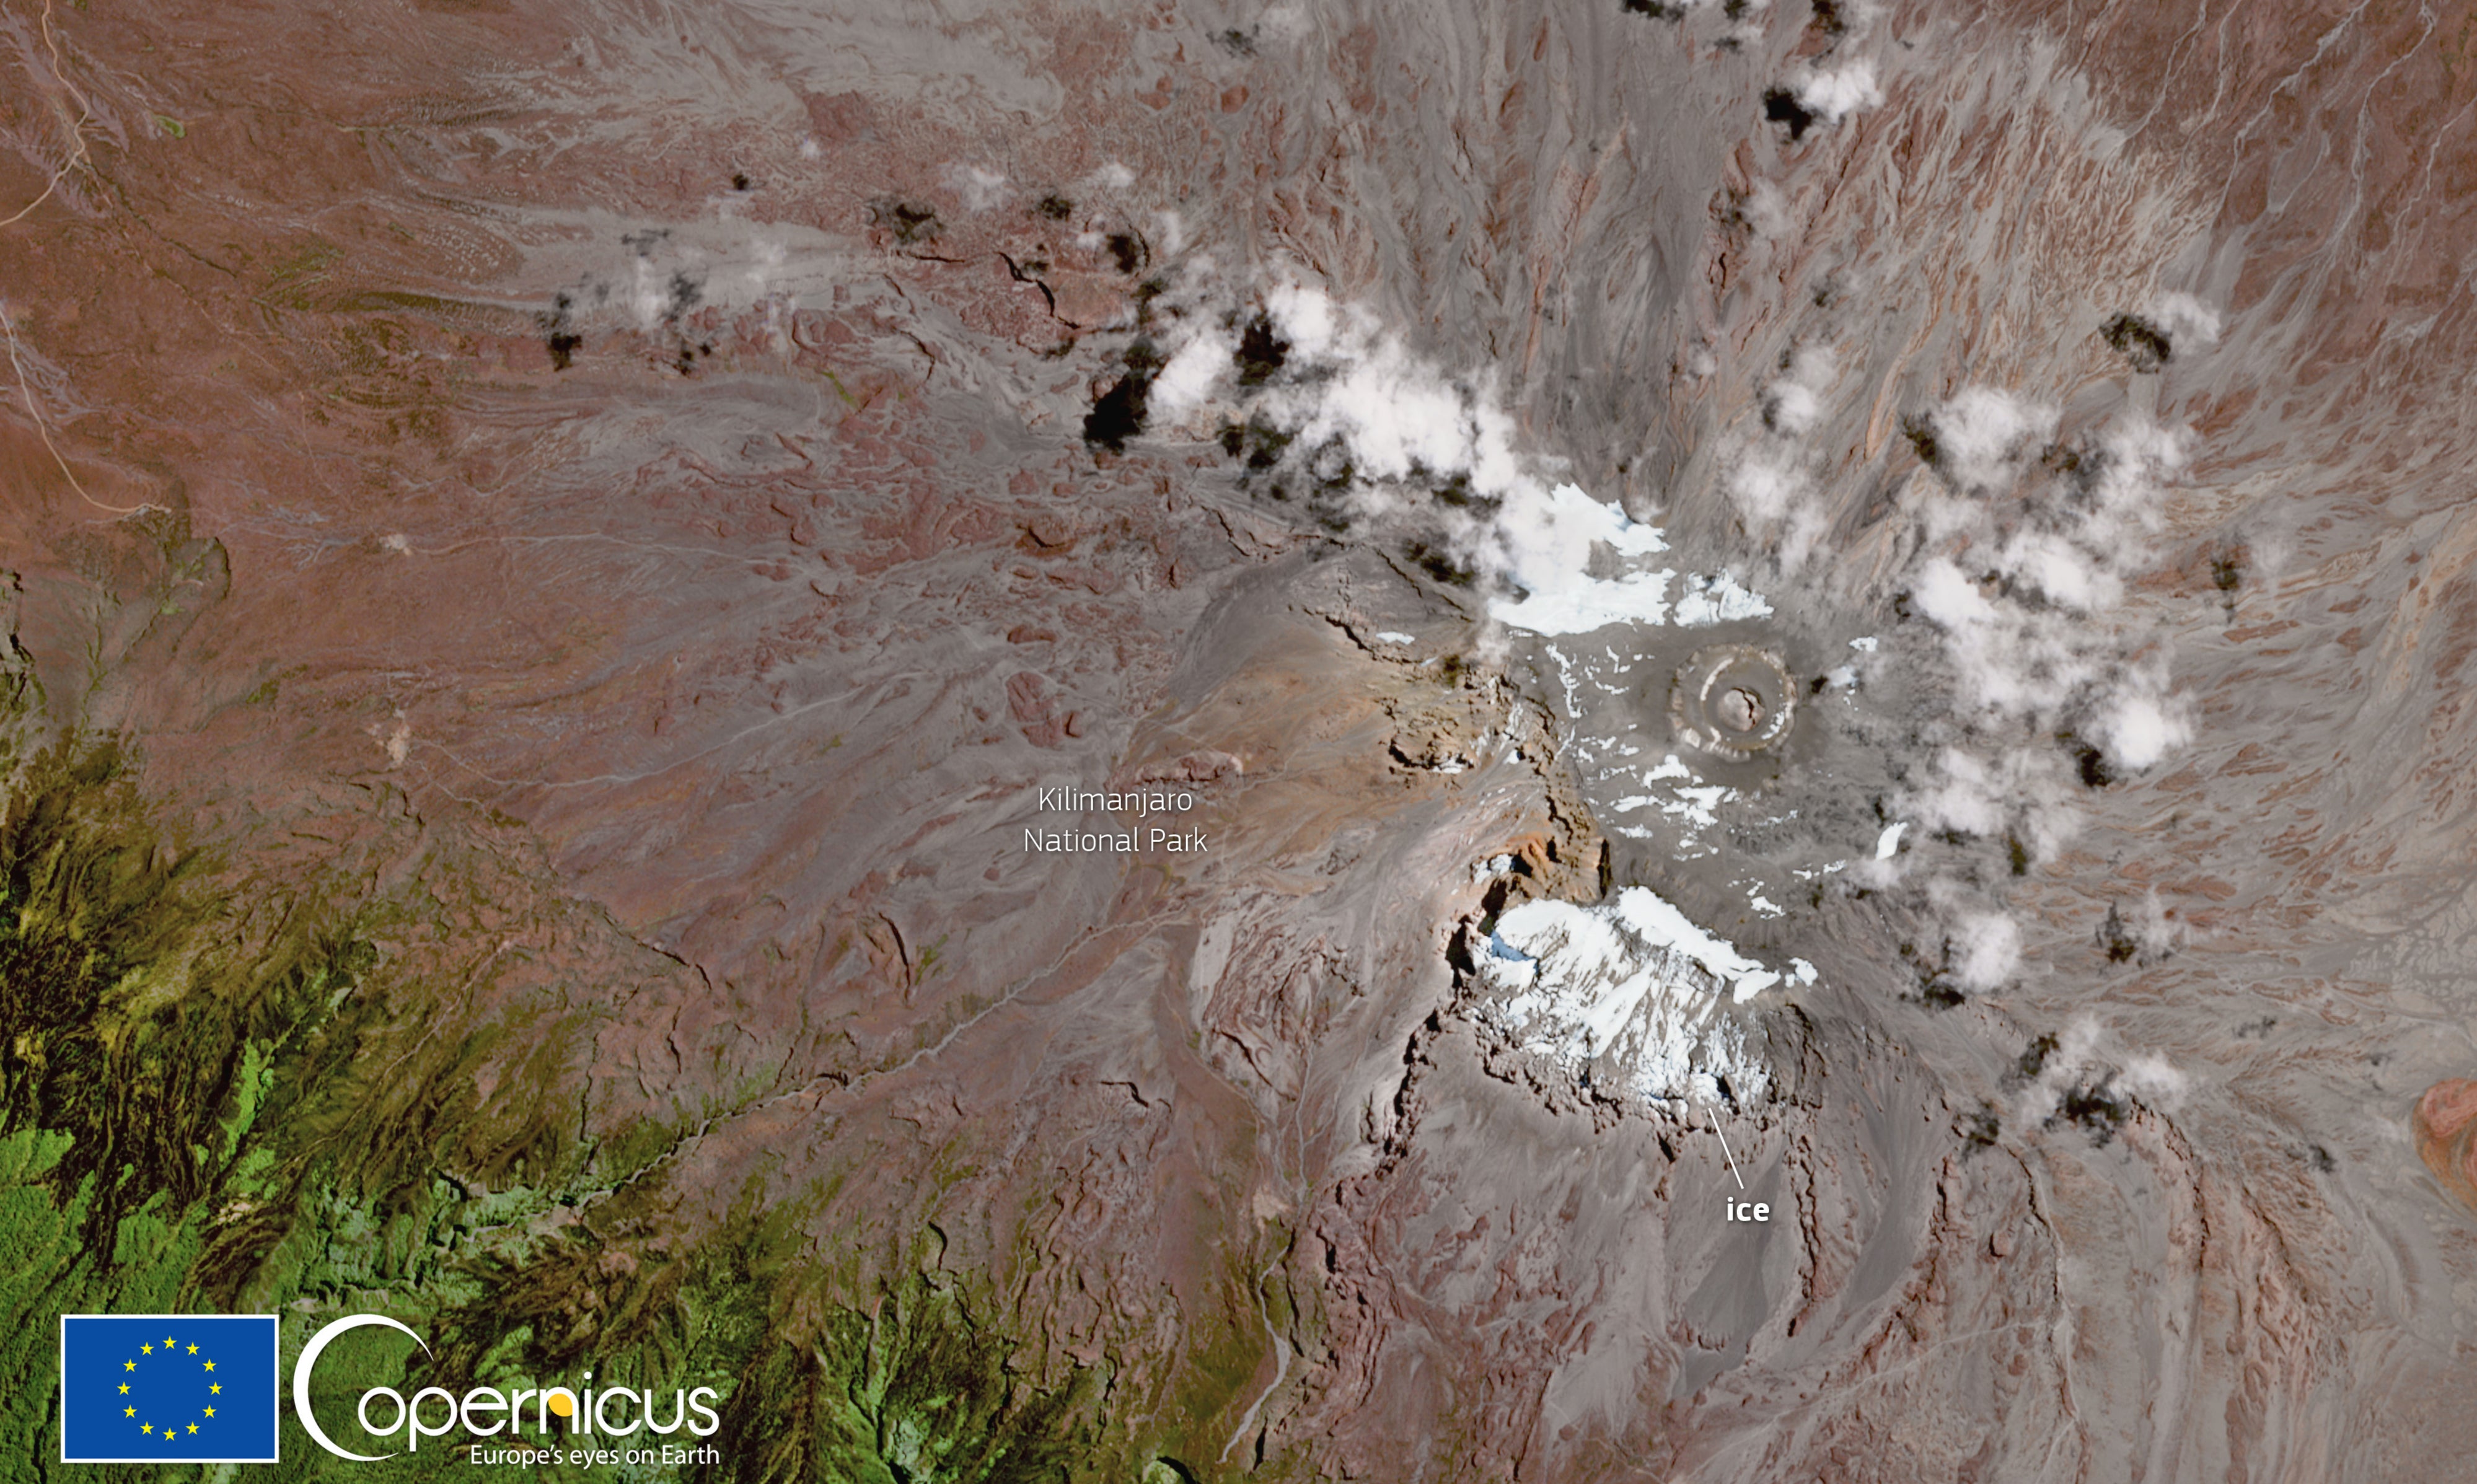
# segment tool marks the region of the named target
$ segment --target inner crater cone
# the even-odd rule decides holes
[[[1672,680],[1669,706],[1672,725],[1679,742],[1712,754],[1745,758],[1773,750],[1787,738],[1796,710],[1794,689],[1782,656],[1775,651],[1743,644],[1711,646],[1694,653]]]

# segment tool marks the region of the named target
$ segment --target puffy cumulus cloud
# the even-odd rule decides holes
[[[1937,631],[1964,725],[2075,731],[2102,750],[2119,774],[2155,767],[2193,735],[2189,709],[2171,696],[2164,666],[2126,662],[2140,638],[2120,610],[2128,578],[2139,569],[2164,518],[2164,487],[2185,466],[2185,435],[2133,416],[2068,449],[2057,446],[2053,409],[1994,390],[1969,387],[1925,418],[1930,466],[1962,499],[1927,492],[1915,503],[1924,537],[1907,576],[1908,604]],[[2013,492],[2000,504],[1986,498],[2000,489]]]
[[[2018,967],[2022,951],[2019,928],[2011,916],[1998,910],[1965,914],[1951,928],[1951,973],[1963,988],[1975,992],[1990,991],[2010,979]]]
[[[1791,357],[1784,372],[1764,391],[1764,417],[1767,427],[1790,438],[1802,437],[1814,429],[1823,410],[1823,400],[1838,377],[1837,359],[1827,345],[1803,346]]]
[[[1970,385],[1923,419],[1932,433],[1932,454],[1927,460],[1964,494],[1989,494],[2011,488],[2026,461],[2053,437],[2057,425],[2057,410],[2045,404],[2022,400],[1996,388]]]
[[[1913,424],[1934,480],[1914,486],[1909,504],[1919,532],[1903,577],[1907,609],[1926,627],[1952,701],[1945,733],[1927,765],[1914,768],[1894,801],[1901,814],[1933,833],[2009,841],[2029,859],[2051,859],[2081,830],[2085,788],[2159,767],[2193,737],[2192,706],[2175,694],[2162,655],[2139,659],[2150,631],[2125,596],[2163,525],[2167,485],[2185,466],[2185,435],[2135,415],[2060,447],[2056,412],[2040,402],[1989,388],[1969,387]],[[2018,932],[1991,922],[1983,904],[1930,887],[1930,900],[1950,947],[1946,971],[1961,988],[1982,989],[2001,980],[2022,950]],[[2071,736],[2088,750],[2069,753],[2047,739]]]
[[[1728,489],[1735,505],[1750,528],[1761,529],[1776,525],[1806,502],[1808,491],[1805,479],[1793,463],[1778,452],[1759,449],[1746,457],[1730,472]]]
[[[1861,60],[1836,70],[1813,69],[1796,84],[1795,94],[1800,105],[1822,121],[1837,125],[1853,112],[1882,104],[1884,99],[1872,62]]]
[[[2154,886],[2127,911],[2122,903],[2112,903],[2096,938],[2112,961],[2133,961],[2145,968],[2169,956],[2187,932],[2187,926],[2165,907]]]
[[[2103,750],[2111,763],[2123,772],[2139,772],[2151,769],[2190,740],[2194,732],[2190,704],[2166,693],[2165,676],[2155,665],[2136,668],[2123,676],[2096,702],[2097,711],[2088,728],[2092,740]]]
[[[2161,293],[2149,306],[2146,317],[2167,334],[2173,343],[2182,345],[2189,341],[2207,347],[2215,345],[2222,332],[2222,320],[2219,312],[2190,294],[2179,290]]]
[[[2072,620],[2001,597],[2001,583],[1984,583],[1965,575],[1951,559],[1937,556],[1919,564],[1910,581],[1912,607],[1939,630],[1964,723],[2008,723],[2022,719],[2058,725],[2089,688],[2105,680],[2102,647]]]
[[[1828,346],[1808,346],[1789,358],[1782,374],[1763,389],[1762,400],[1764,433],[1754,438],[1728,474],[1725,488],[1749,533],[1766,543],[1784,574],[1793,575],[1806,566],[1825,532],[1825,516],[1804,465],[1808,454],[1801,442],[1820,422],[1837,371],[1837,361]]]
[[[1207,404],[1229,375],[1231,357],[1229,343],[1214,334],[1201,334],[1191,336],[1170,356],[1151,384],[1151,407],[1156,415],[1174,420]]]
[[[2118,561],[2139,562],[2139,553],[2121,544],[2138,533],[2157,532],[2164,525],[2164,486],[2180,475],[2188,459],[2188,439],[2184,431],[2163,427],[2145,418],[2129,418],[2110,428],[2101,437],[2095,460],[2095,475],[2089,482],[2090,512],[2082,519],[2079,535],[2087,545],[2109,553]]]
[[[2060,1033],[2037,1038],[2023,1053],[2017,1072],[2026,1081],[2014,1104],[2015,1120],[2026,1125],[2042,1125],[2063,1118],[2079,1124],[2105,1140],[2140,1106],[2173,1112],[2189,1093],[2190,1077],[2160,1054],[2132,1051],[2089,1018],[2074,1021]]]
[[[1013,193],[1007,176],[976,164],[959,163],[948,166],[947,183],[969,210],[985,211],[1005,204]]]
[[[1999,570],[2022,581],[2051,604],[2089,614],[2114,606],[2122,598],[2123,581],[2107,567],[2104,559],[2056,532],[2017,532],[2002,550]]]
[[[1410,551],[1425,563],[1439,556],[1498,589],[1488,609],[1499,622],[1550,636],[1620,624],[1710,623],[1770,612],[1764,600],[1723,577],[1690,577],[1672,594],[1679,573],[1650,559],[1667,549],[1659,532],[1571,484],[1542,481],[1517,447],[1516,431],[1488,379],[1450,376],[1412,351],[1369,313],[1294,277],[1273,284],[1251,309],[1241,296],[1201,280],[1156,303],[1186,328],[1170,334],[1148,384],[1150,415],[1194,433],[1217,424],[1226,439],[1258,439],[1291,484],[1328,523]]]
[[[1989,838],[2015,835],[2036,858],[2049,858],[2078,832],[2081,819],[2071,801],[2073,784],[2065,760],[2051,749],[2007,747],[1989,756],[1959,747],[1945,747],[1924,772],[1926,782],[1896,796],[1900,812],[1926,829]]]
[[[1406,349],[1365,311],[1335,303],[1322,289],[1290,282],[1266,296],[1265,311],[1290,347],[1290,359],[1312,374],[1268,394],[1262,407],[1280,426],[1312,446],[1338,441],[1345,447],[1358,478],[1382,481],[1462,476],[1482,498],[1501,499],[1530,485],[1514,445],[1513,423],[1485,386],[1447,378]]]
[[[1792,235],[1793,220],[1787,196],[1777,186],[1768,181],[1757,181],[1754,186],[1743,208],[1744,218],[1758,235],[1770,240],[1780,240]]]

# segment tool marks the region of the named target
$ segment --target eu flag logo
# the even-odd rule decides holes
[[[276,1316],[63,1316],[61,1322],[62,1460],[66,1463],[201,1462],[250,1463],[278,1461]]]

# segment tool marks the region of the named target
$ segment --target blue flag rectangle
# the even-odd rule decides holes
[[[216,1462],[278,1462],[278,1340],[276,1316],[71,1316],[61,1320],[62,1461],[69,1463]]]

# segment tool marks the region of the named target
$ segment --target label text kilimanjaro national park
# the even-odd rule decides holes
[[[1100,853],[1199,853],[1207,850],[1207,834],[1202,829],[1150,825],[1127,829],[1086,829],[1080,817],[1064,829],[1024,828],[1024,849],[1027,854]],[[1188,791],[1119,791],[1082,789],[1067,785],[1041,786],[1037,792],[1037,806],[1045,813],[1132,815],[1140,820],[1187,815],[1197,806],[1197,796]]]

